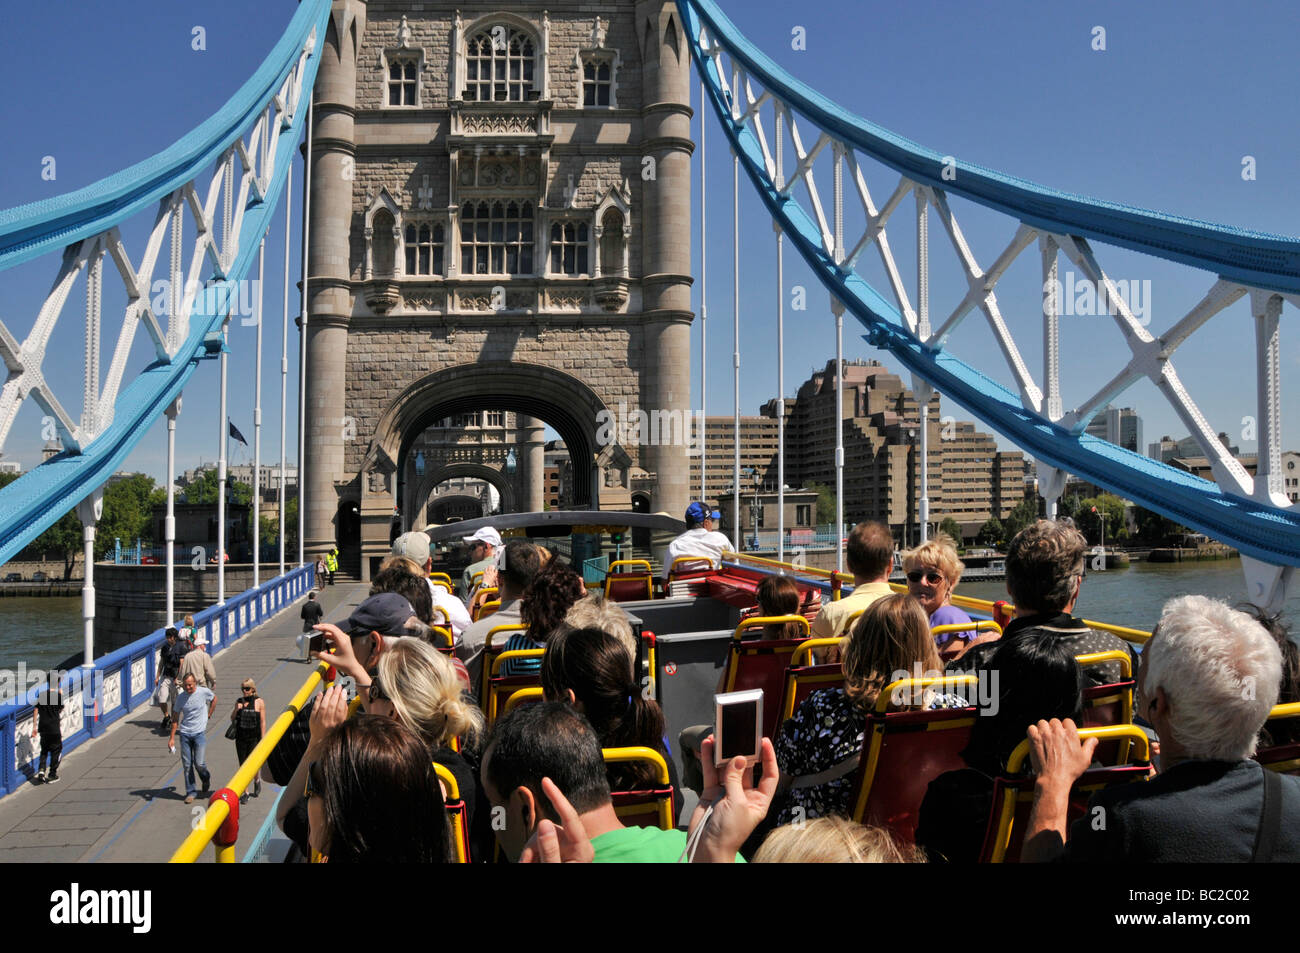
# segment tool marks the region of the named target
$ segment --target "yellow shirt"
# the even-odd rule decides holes
[[[847,634],[850,617],[861,610],[865,609],[880,598],[890,595],[893,591],[887,582],[875,582],[857,586],[851,594],[839,600],[823,604],[817,616],[811,625],[811,636],[815,638],[826,638],[841,637]]]

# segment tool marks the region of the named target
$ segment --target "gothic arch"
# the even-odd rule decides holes
[[[492,408],[531,415],[554,427],[568,448],[574,467],[574,497],[582,508],[599,509],[599,481],[594,478],[597,453],[603,449],[596,438],[602,420],[607,420],[609,412],[601,398],[583,381],[560,370],[545,365],[505,361],[480,361],[452,366],[426,375],[405,388],[387,407],[377,421],[373,437],[365,457],[366,461],[391,460],[398,472],[405,472],[405,457],[419,435],[436,421],[451,415]]]
[[[423,528],[426,509],[437,486],[446,481],[459,478],[481,479],[492,485],[500,494],[502,511],[507,512],[514,510],[515,496],[512,482],[498,469],[482,464],[459,462],[446,464],[431,470],[420,480],[414,495],[410,497],[413,502],[409,510],[404,508],[404,514],[410,512],[405,520],[413,530]]]

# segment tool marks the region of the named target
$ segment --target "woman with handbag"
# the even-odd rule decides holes
[[[242,696],[231,715],[231,723],[226,732],[226,737],[235,740],[238,762],[242,765],[265,734],[265,703],[257,694],[254,681],[250,678],[242,682]],[[261,782],[259,777],[254,780],[252,796],[256,797],[260,794]],[[249,796],[247,792],[241,798],[241,802],[246,803]]]

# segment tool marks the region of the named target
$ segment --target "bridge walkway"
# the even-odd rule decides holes
[[[0,800],[0,862],[165,862],[191,830],[192,812],[206,804],[201,798],[187,806],[179,753],[169,754],[157,707],[139,708],[109,728],[103,736],[70,752],[60,765],[57,785],[29,785]],[[234,743],[223,737],[243,679],[252,676],[266,705],[268,727],[300,687],[310,671],[293,639],[302,629],[298,611],[305,597],[213,657],[217,678],[217,706],[208,728],[206,757],[214,790],[225,784],[238,769]],[[249,843],[269,815],[280,788],[264,783],[261,796],[241,805],[238,857],[242,859]],[[343,582],[320,592],[326,622],[345,619],[368,592],[368,585]],[[212,861],[213,851],[204,851],[203,861]]]

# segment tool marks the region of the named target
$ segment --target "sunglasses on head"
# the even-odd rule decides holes
[[[920,582],[923,578],[928,584],[935,585],[944,580],[943,575],[935,570],[913,570],[906,574],[907,581],[915,583]]]
[[[254,687],[250,686],[242,686],[242,692],[251,692],[255,691]]]

